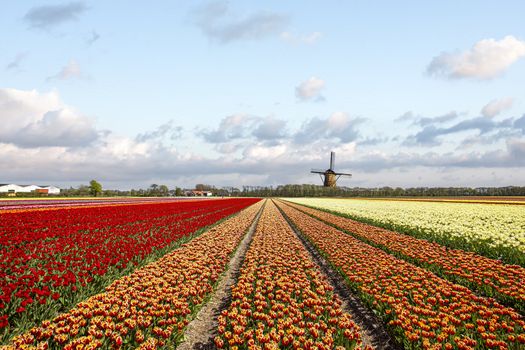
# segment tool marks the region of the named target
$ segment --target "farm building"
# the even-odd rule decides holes
[[[209,191],[191,190],[187,190],[186,192],[185,190],[185,195],[188,196],[211,196],[214,194],[210,191]]]
[[[29,193],[34,192],[44,194],[60,194],[60,188],[54,186],[42,185],[28,185],[6,184],[0,184],[0,193]]]

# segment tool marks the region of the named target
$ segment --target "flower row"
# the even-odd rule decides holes
[[[247,349],[351,349],[362,344],[359,327],[353,322],[350,315],[342,310],[340,300],[334,295],[330,286],[310,257],[308,253],[285,220],[271,201],[267,201],[241,269],[237,284],[232,289],[232,302],[228,309],[223,311],[219,317],[218,335],[215,339],[215,344],[218,348]]]
[[[32,210],[7,213],[0,212],[2,219],[0,223],[0,247],[11,246],[21,247],[29,243],[45,240],[52,240],[76,231],[98,230],[105,227],[110,228],[121,225],[128,225],[132,223],[184,213],[193,212],[199,210],[206,210],[204,208],[224,205],[223,200],[209,200],[207,201],[190,201],[145,203],[109,204],[94,206],[80,206],[54,207],[38,210]]]
[[[472,251],[491,258],[502,259],[509,264],[519,264],[525,267],[525,205],[481,204],[445,202],[370,200],[336,199],[303,198],[305,199],[288,199],[297,203],[329,210],[349,216],[350,218],[410,234],[420,238],[431,240],[455,248]]]
[[[0,200],[0,213],[3,213],[19,211],[35,211],[48,209],[65,207],[69,208],[76,207],[89,207],[101,205],[101,206],[125,204],[135,204],[153,202],[169,202],[193,200],[197,200],[202,198],[188,197],[189,198],[174,197],[162,197],[150,198],[146,197],[138,198],[134,197],[124,198],[111,198],[95,197],[97,198],[83,199],[73,199],[69,198],[51,199],[34,199],[12,200]]]
[[[377,227],[365,224],[346,218],[319,210],[295,204],[290,204],[291,206],[347,232],[362,240],[415,263],[420,266],[428,268],[434,272],[456,282],[472,288],[490,297],[495,297],[504,302],[509,303],[521,312],[525,314],[525,268],[517,265],[507,265],[498,260],[494,260],[474,253],[456,249],[448,249],[436,243]]]
[[[430,272],[394,257],[279,201],[279,205],[289,218],[346,278],[349,285],[357,291],[363,299],[381,315],[388,324],[393,335],[409,349],[483,349],[488,348],[511,349],[522,349],[525,345],[525,323],[520,315],[513,309],[502,306],[493,299],[478,297],[467,288],[442,279]]]
[[[242,211],[237,215],[215,226],[157,261],[137,270],[130,275],[121,278],[106,288],[106,292],[90,297],[69,311],[49,320],[21,335],[14,338],[13,342],[3,349],[76,349],[80,347],[90,349],[124,348],[137,347],[144,349],[152,349],[169,344],[174,345],[180,340],[184,328],[191,318],[192,314],[210,292],[229,261],[229,256],[235,249],[262,206],[260,202]]]

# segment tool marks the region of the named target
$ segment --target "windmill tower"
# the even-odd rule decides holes
[[[323,181],[324,187],[336,187],[336,183],[338,179],[342,176],[346,176],[351,177],[352,175],[348,173],[343,173],[335,172],[334,168],[335,166],[335,152],[331,152],[330,164],[330,168],[326,170],[314,169],[311,170],[311,173],[315,173],[320,175],[320,176]]]

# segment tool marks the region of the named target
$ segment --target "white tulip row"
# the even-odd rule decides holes
[[[288,198],[287,200],[297,203],[329,210],[393,226],[402,227],[439,237],[444,240],[457,238],[478,245],[478,244],[493,248],[508,248],[525,253],[525,205],[479,204],[443,202],[429,202],[382,200],[342,199],[324,198]]]

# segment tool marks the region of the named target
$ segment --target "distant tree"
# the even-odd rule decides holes
[[[76,191],[76,195],[81,196],[87,196],[91,194],[91,190],[90,186],[84,185],[80,185]]]
[[[150,196],[157,196],[159,193],[159,185],[157,184],[151,184],[149,188],[147,190],[147,195]]]
[[[95,180],[91,180],[90,182],[89,191],[90,189],[90,194],[96,197],[102,193],[102,185]]]
[[[125,191],[113,190],[107,189],[102,191],[104,196],[110,197],[126,195],[126,193]]]
[[[158,188],[158,192],[163,196],[167,196],[169,194],[169,190],[167,186],[165,185],[160,185]]]
[[[175,196],[181,196],[183,195],[183,191],[182,188],[178,187],[176,187],[175,192]]]
[[[196,190],[201,191],[211,191],[215,189],[215,187],[211,185],[205,184],[196,184],[195,187]]]

